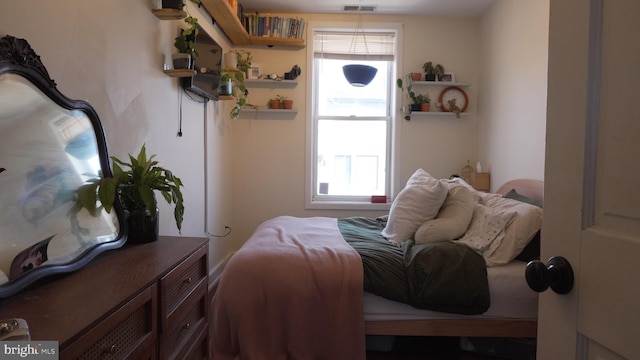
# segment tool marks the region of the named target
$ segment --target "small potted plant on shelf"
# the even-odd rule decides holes
[[[224,96],[229,96],[233,95],[233,91],[234,81],[236,78],[236,71],[222,70],[221,75],[218,87],[218,94]]]
[[[276,97],[269,100],[268,105],[270,109],[279,109],[283,108],[283,103],[286,99],[286,97],[280,95],[276,95]]]
[[[416,107],[411,109],[415,111],[428,112],[430,109],[430,102],[431,100],[428,93],[426,94],[414,94],[412,97],[413,104],[417,106]]]
[[[293,108],[293,100],[289,99],[285,97],[282,100],[282,107],[289,110]]]
[[[172,55],[173,61],[174,69],[188,69],[192,68],[193,61],[196,59],[199,54],[195,48],[196,37],[199,31],[197,27],[197,18],[190,16],[184,20],[188,27],[182,30],[180,34],[175,39],[174,46],[179,52]]]
[[[110,212],[116,200],[116,195],[124,209],[128,227],[128,241],[135,242],[148,242],[156,240],[158,236],[158,212],[155,191],[159,192],[169,204],[175,204],[174,213],[177,228],[180,232],[184,213],[183,196],[180,188],[183,186],[182,181],[170,171],[159,166],[153,155],[147,158],[145,145],[144,144],[136,158],[129,154],[129,162],[125,162],[113,156],[111,157],[113,164],[113,177],[107,177],[95,179],[79,188],[76,193],[76,203],[73,209],[76,213],[84,208],[94,216],[98,215],[98,199],[105,211]]]
[[[183,9],[185,5],[184,0],[161,0],[162,8],[165,9],[174,9],[181,10]],[[198,4],[196,5],[201,5],[201,0],[189,0],[193,3]]]
[[[428,81],[436,81],[436,80],[439,76],[440,75],[444,74],[445,70],[443,66],[440,64],[435,65],[430,61],[427,62],[423,64],[423,68],[425,72],[425,80]]]

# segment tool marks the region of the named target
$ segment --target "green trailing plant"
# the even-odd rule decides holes
[[[195,60],[199,55],[195,47],[196,36],[198,35],[199,31],[197,27],[198,19],[194,17],[190,16],[184,19],[185,23],[189,25],[187,28],[182,30],[180,34],[175,39],[174,43],[174,47],[181,53],[185,53],[190,55]]]
[[[231,52],[235,53],[237,57],[237,67],[240,71],[246,75],[250,71],[252,63],[252,53],[246,50],[237,49],[235,50],[231,50]]]
[[[221,78],[220,83],[223,84],[231,80],[232,84],[231,95],[236,101],[234,105],[230,111],[230,117],[234,120],[238,119],[241,108],[247,106],[253,106],[247,102],[248,91],[244,82],[244,74],[239,71],[223,71],[221,74]]]
[[[159,192],[169,204],[175,204],[174,213],[177,228],[180,232],[184,214],[183,196],[181,191],[182,181],[170,171],[162,167],[158,166],[158,162],[154,160],[155,154],[147,158],[145,145],[144,144],[136,158],[129,154],[129,162],[125,162],[111,155],[113,166],[113,176],[97,178],[82,186],[76,191],[76,202],[74,209],[76,213],[84,208],[93,216],[99,215],[98,199],[105,211],[110,212],[118,195],[124,209],[145,209],[155,216],[157,209],[155,191]]]
[[[397,87],[402,91],[406,91],[406,95],[409,101],[413,104],[431,103],[431,100],[429,94],[417,94],[412,90],[413,82],[411,74],[407,74],[406,77],[406,87],[402,78],[397,78],[396,83]],[[411,120],[411,107],[407,105],[404,112],[405,116],[404,117],[405,120]]]

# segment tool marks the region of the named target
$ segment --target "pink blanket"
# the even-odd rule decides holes
[[[212,350],[214,359],[365,359],[365,345],[363,303],[363,275],[362,264],[358,253],[345,242],[338,228],[336,219],[319,217],[309,218],[297,218],[285,216],[269,220],[260,225],[252,236],[230,260],[224,271],[213,301]]]

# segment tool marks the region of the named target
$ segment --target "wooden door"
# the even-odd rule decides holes
[[[550,0],[549,73],[547,135],[545,181],[545,203],[542,238],[542,260],[559,255],[568,259],[575,274],[575,284],[570,293],[563,296],[548,290],[540,295],[540,318],[538,332],[538,359],[640,359],[640,111],[640,0]]]

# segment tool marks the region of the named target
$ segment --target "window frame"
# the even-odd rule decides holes
[[[389,119],[387,126],[387,140],[389,144],[387,148],[387,172],[386,177],[387,203],[371,203],[370,197],[356,196],[352,197],[342,196],[328,196],[324,195],[319,199],[314,197],[317,178],[317,141],[316,136],[318,123],[315,119],[316,113],[316,98],[314,94],[316,86],[316,74],[314,70],[315,63],[313,38],[314,32],[319,30],[346,31],[353,33],[357,22],[309,22],[307,32],[307,93],[306,139],[305,170],[305,209],[366,210],[389,210],[391,202],[395,196],[397,177],[395,169],[398,163],[397,152],[395,148],[399,125],[399,121],[402,117],[398,107],[401,103],[400,92],[395,90],[395,79],[399,77],[402,61],[402,24],[394,23],[368,23],[364,24],[365,31],[382,31],[395,33],[395,57],[390,66],[390,85],[388,98],[390,102]],[[367,120],[367,116],[358,119]]]

